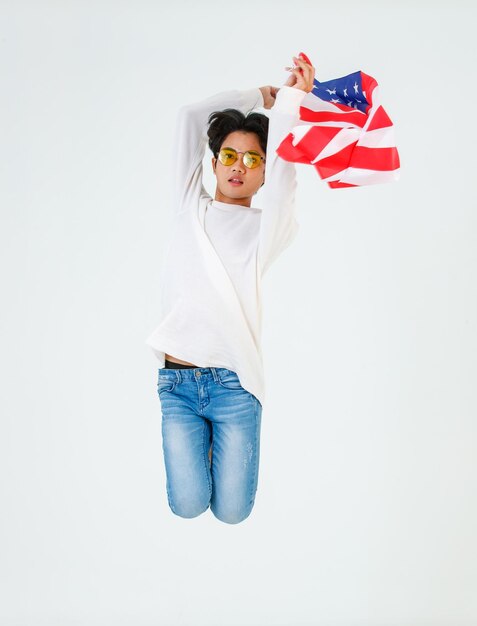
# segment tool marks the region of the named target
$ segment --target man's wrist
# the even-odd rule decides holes
[[[277,110],[285,112],[293,112],[298,109],[307,93],[303,90],[291,86],[283,85],[279,90],[277,94],[275,104],[274,102],[273,110]]]

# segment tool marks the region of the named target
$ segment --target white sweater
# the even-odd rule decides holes
[[[276,156],[276,148],[299,119],[299,107],[306,92],[293,87],[282,86],[269,113],[269,131],[266,154],[265,183],[260,191],[262,208],[243,206],[216,201],[207,193],[202,183],[202,163],[207,142],[207,118],[211,112],[234,107],[246,114],[256,107],[263,107],[263,96],[259,88],[221,92],[199,102],[180,107],[177,117],[174,144],[173,212],[171,234],[163,259],[161,281],[161,322],[146,340],[159,360],[159,367],[165,367],[165,353],[201,367],[222,367],[236,372],[243,387],[251,393],[264,405],[265,385],[261,346],[262,296],[261,279],[276,258],[288,247],[298,230],[295,212],[296,166]]]

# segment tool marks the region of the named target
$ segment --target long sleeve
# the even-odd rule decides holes
[[[264,103],[260,89],[219,93],[206,100],[180,108],[177,123],[175,154],[174,203],[177,213],[173,216],[169,241],[161,268],[161,319],[146,341],[159,359],[159,368],[164,367],[166,353],[201,367],[224,367],[237,373],[243,387],[263,403],[265,396],[264,365],[261,344],[262,296],[260,245],[267,265],[290,238],[294,222],[295,164],[284,161],[276,155],[276,147],[297,121],[300,101],[305,92],[283,86],[278,93],[274,105],[270,110],[267,158],[262,173],[269,175],[261,192],[266,202],[250,206],[218,201],[210,197],[202,186],[202,163],[207,145],[207,121],[211,112],[228,108],[239,109],[245,114]]]
[[[174,135],[173,154],[174,170],[173,174],[172,199],[175,213],[197,205],[200,197],[207,193],[202,182],[202,163],[207,145],[207,124],[209,115],[213,112],[229,108],[235,108],[246,114],[256,107],[262,107],[264,102],[261,90],[257,88],[246,90],[232,90],[218,93],[202,101],[182,106],[178,111]]]
[[[295,206],[296,174],[295,164],[284,160],[276,154],[276,150],[281,142],[292,128],[297,125],[299,118],[299,107],[307,92],[302,90],[284,85],[279,90],[270,115],[265,172],[265,183],[261,192],[260,202],[262,210],[259,240],[259,254],[260,264],[263,274],[281,252],[288,246],[298,230],[298,224],[295,218]]]

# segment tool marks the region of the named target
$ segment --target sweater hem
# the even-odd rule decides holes
[[[224,368],[233,371],[238,375],[243,388],[253,395],[260,403],[263,408],[264,401],[264,394],[259,393],[255,388],[240,378],[240,373],[234,365],[226,362],[222,362],[206,360],[205,364],[199,365],[205,361],[201,358],[193,358],[194,355],[184,353],[179,346],[161,340],[160,345],[150,338],[144,343],[150,347],[159,361],[160,368],[165,368],[165,353],[169,354],[179,359],[196,364],[198,368],[214,367],[215,368]]]

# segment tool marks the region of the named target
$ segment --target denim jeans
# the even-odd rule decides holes
[[[256,397],[241,386],[238,374],[226,368],[198,367],[187,369],[173,369],[159,368],[157,386],[162,412],[162,433],[168,503],[173,513],[184,518],[194,518],[210,508],[217,519],[234,525],[246,519],[253,508],[258,480],[260,436],[262,406]]]

